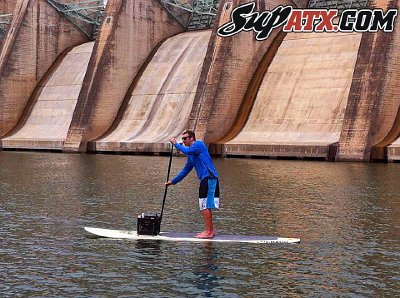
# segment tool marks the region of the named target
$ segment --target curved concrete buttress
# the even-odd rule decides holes
[[[345,161],[393,160],[398,159],[399,153],[396,140],[400,134],[400,91],[399,87],[400,81],[400,19],[397,15],[393,32],[385,32],[381,30],[375,33],[363,33],[362,37],[349,98],[349,102],[346,111],[342,133],[340,138],[336,160]],[[376,1],[369,1],[370,8],[378,8],[386,12],[389,9],[399,9],[400,0],[380,0]],[[388,146],[394,142],[393,146]]]
[[[177,136],[187,128],[187,124],[209,40],[211,30],[182,33],[168,39],[160,46],[140,77],[129,99],[128,105],[115,129],[102,138],[90,144],[93,151],[147,151],[151,152],[168,151],[170,147],[169,138]]]
[[[189,122],[189,128],[195,130],[197,137],[208,143],[216,142],[228,134],[234,122],[246,92],[252,79],[253,75],[264,55],[280,32],[281,28],[274,29],[269,38],[261,42],[256,40],[254,32],[247,32],[243,31],[230,37],[221,37],[217,35],[217,28],[231,21],[231,13],[238,6],[251,1],[243,0],[226,0],[220,2],[218,14],[205,61]],[[271,10],[280,5],[286,6],[300,4],[289,0],[274,0],[270,1],[260,0],[256,2],[255,11],[262,12],[266,10]]]
[[[223,154],[266,156],[315,157],[328,158],[329,146],[338,141],[340,134],[358,50],[362,34],[324,33],[290,33],[285,38],[275,55],[264,77],[248,119],[240,133],[234,138],[223,145]]]
[[[86,151],[88,142],[99,138],[108,131],[116,119],[133,80],[137,77],[139,72],[153,51],[162,41],[185,30],[166,10],[161,4],[159,0],[110,0],[107,5],[104,18],[83,85],[64,146],[63,151],[68,152]]]
[[[2,140],[2,148],[43,149],[62,150],[63,143],[67,135],[69,127],[86,72],[89,60],[93,50],[94,42],[89,42],[74,48],[65,55],[60,64],[54,71],[42,87],[38,91],[26,119],[22,120],[21,128],[11,135]]]
[[[377,42],[378,52],[386,61],[384,65],[379,65],[384,71],[380,78],[383,82],[382,90],[380,99],[381,105],[378,109],[379,113],[377,118],[379,125],[372,125],[372,135],[375,140],[382,140],[374,144],[371,151],[371,160],[381,160],[396,161],[400,160],[400,74],[400,17],[397,16],[394,28],[394,32],[390,33],[379,33],[385,38],[379,45]],[[400,1],[395,1],[387,8],[399,8]]]
[[[9,133],[17,124],[31,96],[39,82],[60,54],[70,47],[88,41],[87,37],[69,21],[63,17],[50,5],[46,1],[38,0],[17,0],[16,3],[10,28],[7,33],[6,40],[1,50],[0,57],[0,138]],[[88,23],[88,27],[92,26]]]

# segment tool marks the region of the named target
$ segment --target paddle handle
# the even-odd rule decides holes
[[[170,181],[169,180],[171,168],[172,163],[173,151],[174,147],[172,143],[171,146],[171,148],[169,162],[167,174],[167,178],[166,182]],[[161,224],[163,213],[164,208],[167,194],[168,185],[165,186],[164,194],[161,211],[160,218],[160,224]]]

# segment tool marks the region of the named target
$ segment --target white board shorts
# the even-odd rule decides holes
[[[199,188],[199,206],[200,210],[211,209],[219,209],[220,205],[219,192],[219,182],[218,178],[208,178],[208,177],[201,180]]]

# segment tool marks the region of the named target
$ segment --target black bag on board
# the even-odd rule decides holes
[[[159,234],[160,232],[161,218],[159,213],[142,213],[142,214],[138,216],[137,225],[137,234],[140,235],[150,235],[155,236]]]

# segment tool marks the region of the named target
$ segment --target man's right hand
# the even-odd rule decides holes
[[[164,184],[167,186],[173,185],[172,181],[169,181]]]

